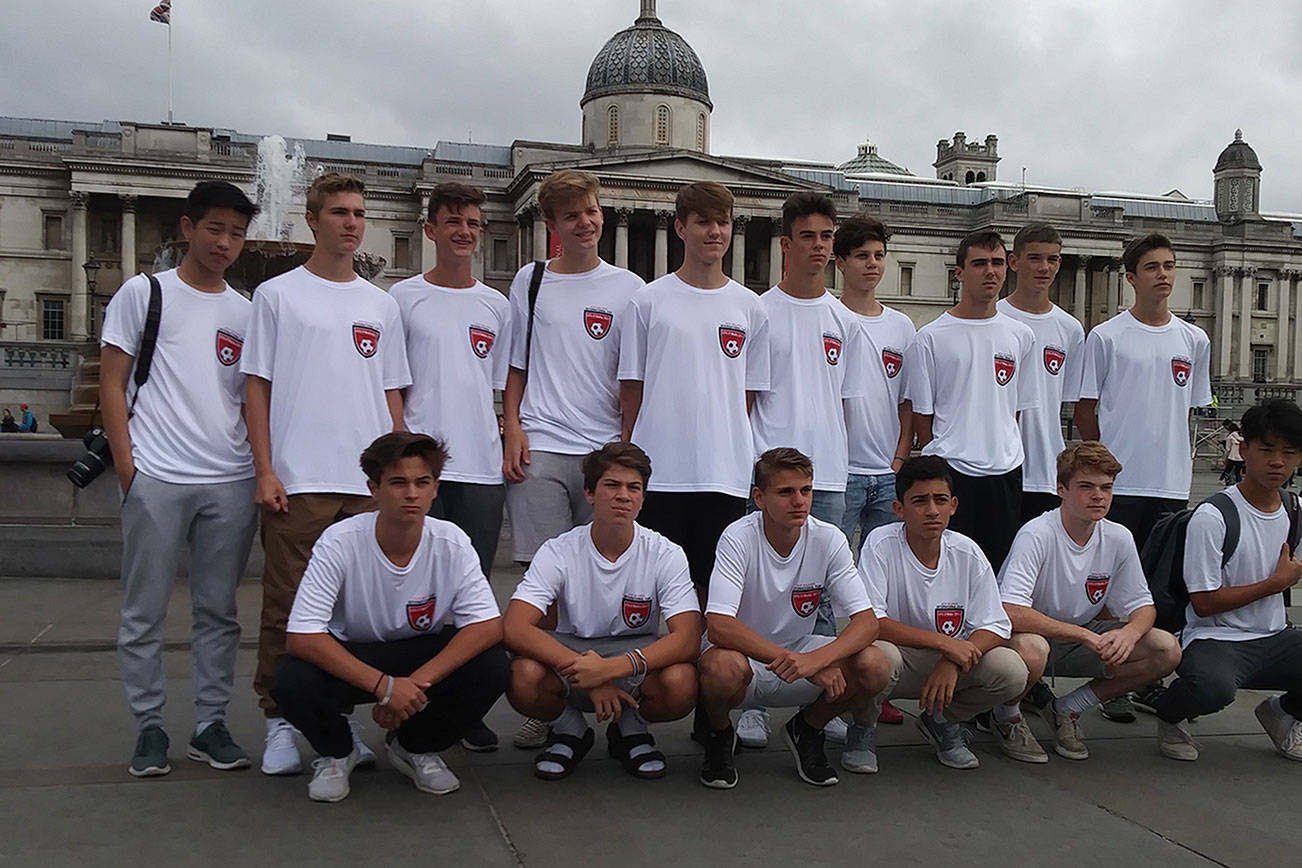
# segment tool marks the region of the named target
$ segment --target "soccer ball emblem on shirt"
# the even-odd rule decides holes
[[[1010,356],[998,354],[994,356],[994,370],[996,382],[1002,386],[1010,382],[1014,375],[1016,364],[1015,359]]]
[[[613,320],[613,314],[608,311],[592,308],[588,308],[583,311],[585,329],[589,336],[596,340],[601,340],[608,334]]]
[[[1049,374],[1056,376],[1059,375],[1065,360],[1065,352],[1058,348],[1046,346],[1043,351],[1043,355],[1044,365]]]
[[[793,589],[791,593],[791,600],[795,613],[803,618],[814,614],[818,609],[823,589],[820,585],[812,587],[798,587]]]
[[[964,608],[956,606],[940,606],[935,608],[935,623],[938,632],[951,638],[959,635],[963,626],[965,615]]]
[[[636,629],[646,625],[650,616],[651,608],[651,599],[625,596],[622,601],[622,613],[625,624],[632,629]]]
[[[409,625],[414,629],[420,631],[428,631],[433,625],[433,619],[435,611],[436,597],[432,596],[422,601],[411,602],[406,605],[406,612]]]
[[[1110,574],[1091,574],[1087,576],[1085,584],[1085,589],[1088,601],[1092,604],[1097,604],[1103,600],[1107,590],[1110,580]]]
[[[842,346],[842,342],[840,338],[831,334],[823,334],[823,343],[825,354],[827,361],[830,365],[836,366],[839,361]]]
[[[740,354],[746,338],[746,330],[736,327],[720,326],[718,330],[721,349],[728,358],[737,358]]]
[[[224,330],[218,329],[216,336],[216,352],[219,363],[227,367],[234,365],[239,360],[242,349],[242,339]]]
[[[1188,384],[1192,368],[1192,364],[1190,360],[1183,358],[1176,357],[1171,359],[1171,366],[1173,378],[1176,385],[1182,387]]]
[[[352,326],[352,333],[355,347],[363,358],[371,358],[377,353],[380,336],[380,331],[376,328],[357,323]]]
[[[903,355],[895,350],[885,349],[881,351],[885,372],[888,378],[896,378],[902,369],[903,360]]]
[[[469,326],[469,336],[471,349],[478,358],[487,358],[495,339],[495,332],[482,327]]]

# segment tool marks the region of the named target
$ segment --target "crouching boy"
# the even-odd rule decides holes
[[[596,738],[583,713],[594,712],[599,722],[610,721],[606,734],[609,753],[635,778],[659,778],[666,773],[665,759],[648,730],[648,723],[682,719],[696,705],[697,681],[694,662],[700,647],[701,617],[683,548],[637,523],[652,465],[644,450],[630,443],[616,441],[586,455],[582,463],[584,494],[592,508],[593,519],[542,544],[510,601],[505,619],[505,642],[514,654],[508,700],[519,713],[551,723],[548,740],[535,762],[535,776],[549,781],[567,777],[592,747]],[[537,626],[553,602],[557,605],[557,629],[549,632]],[[662,615],[668,626],[668,636],[658,636]]]
[[[373,703],[372,718],[385,730],[390,762],[422,791],[444,795],[461,785],[439,755],[486,713],[507,688],[508,662],[503,648],[500,613],[469,537],[452,523],[427,516],[448,453],[442,443],[422,434],[394,431],[375,440],[360,457],[377,510],[330,525],[315,545],[289,617],[286,655],[278,668],[272,694],[286,718],[319,753],[308,793],[313,800],[335,802],[349,795],[349,776],[358,756],[344,712],[359,704]],[[450,614],[454,626],[442,626]]]

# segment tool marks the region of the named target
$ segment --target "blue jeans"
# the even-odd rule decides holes
[[[842,522],[843,514],[846,510],[846,493],[833,491],[814,490],[810,513],[815,518],[840,526]],[[830,599],[827,595],[824,595],[817,611],[815,624],[812,632],[816,635],[836,636],[836,626]]]
[[[847,481],[844,515],[840,525],[857,557],[868,534],[877,527],[899,521],[892,508],[895,497],[895,473],[867,475],[850,474]],[[854,535],[856,528],[861,532],[856,544]]]

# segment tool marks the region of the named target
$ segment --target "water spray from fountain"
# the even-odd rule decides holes
[[[248,237],[257,240],[289,241],[292,230],[290,215],[294,198],[305,190],[305,157],[303,147],[297,143],[291,152],[284,138],[278,135],[263,137],[258,144],[255,198],[260,210],[248,228]]]

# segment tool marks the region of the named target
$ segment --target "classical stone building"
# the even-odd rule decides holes
[[[1063,267],[1053,292],[1055,300],[1089,327],[1125,308],[1131,298],[1118,259],[1127,239],[1156,229],[1174,238],[1179,268],[1171,309],[1205,328],[1213,338],[1213,376],[1225,403],[1251,400],[1258,383],[1283,392],[1302,381],[1302,215],[1265,215],[1258,209],[1262,164],[1239,133],[1215,162],[1212,200],[1059,189],[999,182],[997,137],[969,143],[962,131],[938,143],[932,179],[917,176],[881,156],[870,142],[840,165],[732,157],[710,153],[712,103],[705,68],[685,39],[660,23],[653,0],[641,0],[639,17],[596,52],[579,105],[577,144],[517,140],[501,146],[444,142],[414,147],[363,144],[342,136],[288,141],[303,151],[308,174],[333,170],[359,175],[368,185],[368,227],[363,250],[387,263],[375,280],[384,286],[432,265],[434,251],[420,230],[431,187],[449,179],[480,185],[487,193],[485,233],[475,271],[504,292],[519,265],[549,252],[549,240],[536,203],[540,180],[561,167],[581,168],[601,177],[606,218],[602,257],[651,279],[677,266],[683,252],[671,226],[674,193],[684,182],[707,179],[726,183],[736,196],[734,238],[725,267],[734,278],[760,293],[782,277],[779,235],[781,201],[797,190],[825,191],[845,215],[864,209],[891,226],[890,264],[879,294],[922,325],[952,304],[957,288],[950,269],[959,238],[973,229],[991,227],[1010,237],[1022,224],[1042,219],[1057,225],[1065,239]],[[227,129],[117,121],[93,123],[0,117],[0,405],[26,400],[44,413],[67,407],[79,354],[97,334],[103,307],[124,276],[151,267],[160,248],[175,238],[183,196],[198,179],[224,179],[255,193],[258,137]],[[311,241],[300,214],[288,227],[292,240]]]

